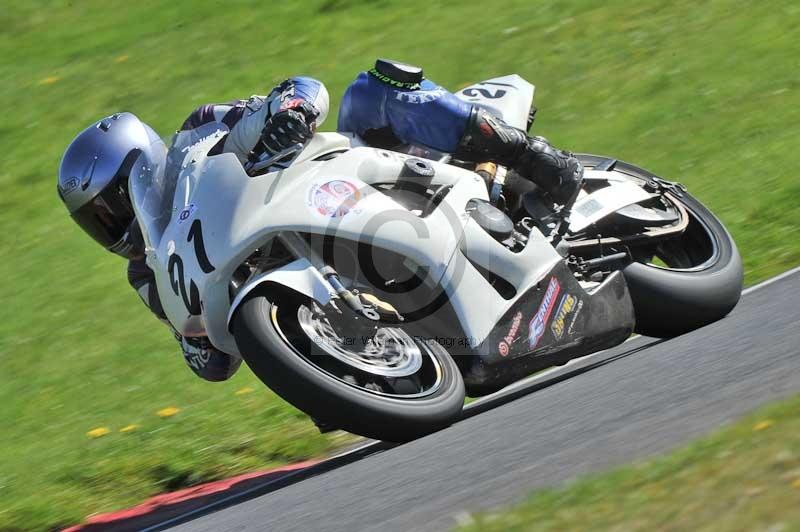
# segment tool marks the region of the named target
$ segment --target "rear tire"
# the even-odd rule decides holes
[[[643,335],[663,338],[676,336],[699,328],[723,318],[733,309],[740,299],[743,282],[743,269],[740,255],[731,236],[717,217],[697,200],[686,192],[682,192],[671,199],[682,203],[693,221],[684,236],[696,243],[707,238],[707,247],[711,250],[706,258],[696,251],[696,264],[658,266],[648,262],[634,262],[623,270],[634,306],[636,317],[636,332]],[[638,181],[659,177],[646,170],[619,160],[613,165],[613,169]],[[585,166],[590,168],[610,160],[606,157],[582,154],[578,156]]]
[[[462,409],[465,395],[463,380],[457,366],[445,349],[435,342],[414,340],[420,350],[441,373],[441,378],[437,377],[437,387],[426,395],[404,398],[400,395],[380,394],[346,382],[314,363],[316,357],[329,357],[318,362],[331,362],[331,355],[321,352],[303,333],[297,316],[300,305],[311,305],[309,301],[283,291],[279,298],[262,289],[249,297],[240,307],[233,319],[233,333],[242,356],[248,365],[263,382],[285,400],[314,418],[341,429],[370,438],[399,442],[410,440],[446,427],[457,419]]]

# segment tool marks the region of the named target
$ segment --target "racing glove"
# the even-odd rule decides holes
[[[262,132],[261,140],[264,150],[272,155],[284,150],[297,143],[304,144],[313,137],[315,120],[319,113],[310,102],[300,99],[293,99],[282,104],[278,112],[273,115],[266,123]]]

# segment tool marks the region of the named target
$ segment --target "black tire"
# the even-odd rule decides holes
[[[673,337],[699,328],[723,318],[732,310],[739,301],[743,284],[743,269],[740,255],[732,238],[719,219],[686,191],[672,197],[685,207],[690,216],[692,225],[687,230],[686,238],[707,239],[712,248],[708,257],[697,259],[698,265],[688,268],[676,268],[657,266],[649,263],[635,262],[626,267],[623,271],[628,284],[636,315],[636,332],[643,335],[664,338]],[[612,168],[637,180],[648,180],[657,176],[646,170],[618,160]],[[582,154],[578,156],[586,167],[593,167],[613,159],[594,155]],[[695,234],[688,234],[691,229]]]
[[[426,349],[438,361],[443,374],[435,391],[423,397],[398,399],[394,396],[379,395],[349,384],[327,373],[312,363],[290,342],[283,330],[300,326],[295,322],[299,305],[306,303],[303,299],[283,292],[280,297],[262,289],[249,297],[237,311],[233,319],[233,332],[242,357],[257,376],[270,388],[288,402],[314,418],[323,421],[328,425],[370,438],[398,442],[408,441],[449,426],[458,418],[463,407],[465,393],[463,380],[457,366],[445,349],[435,342],[416,342],[420,349]],[[310,343],[304,349],[314,350]]]

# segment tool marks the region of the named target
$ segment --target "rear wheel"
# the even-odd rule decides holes
[[[646,242],[629,248],[635,260],[623,270],[630,291],[636,314],[636,331],[644,335],[658,337],[671,337],[685,333],[723,318],[734,308],[740,297],[743,280],[743,270],[740,256],[731,236],[716,216],[691,195],[680,189],[664,197],[667,205],[681,206],[688,217],[688,224],[682,234],[650,244]],[[624,175],[640,184],[657,179],[656,175],[636,166],[604,157],[589,155],[579,155],[586,168],[602,167]]]
[[[462,378],[452,358],[438,343],[411,338],[402,328],[359,323],[355,315],[343,316],[334,310],[288,292],[273,293],[261,290],[244,302],[234,317],[233,332],[243,358],[260,379],[288,402],[326,424],[371,438],[393,441],[406,441],[443,428],[454,422],[462,409],[465,392]]]

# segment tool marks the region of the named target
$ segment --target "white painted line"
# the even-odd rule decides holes
[[[750,287],[743,290],[741,295],[746,295],[757,290],[800,272],[800,265],[783,273]]]
[[[334,459],[338,459],[367,449],[380,442],[375,440],[368,440],[367,442],[360,445],[352,449],[347,450],[331,456],[324,461],[326,461]]]

